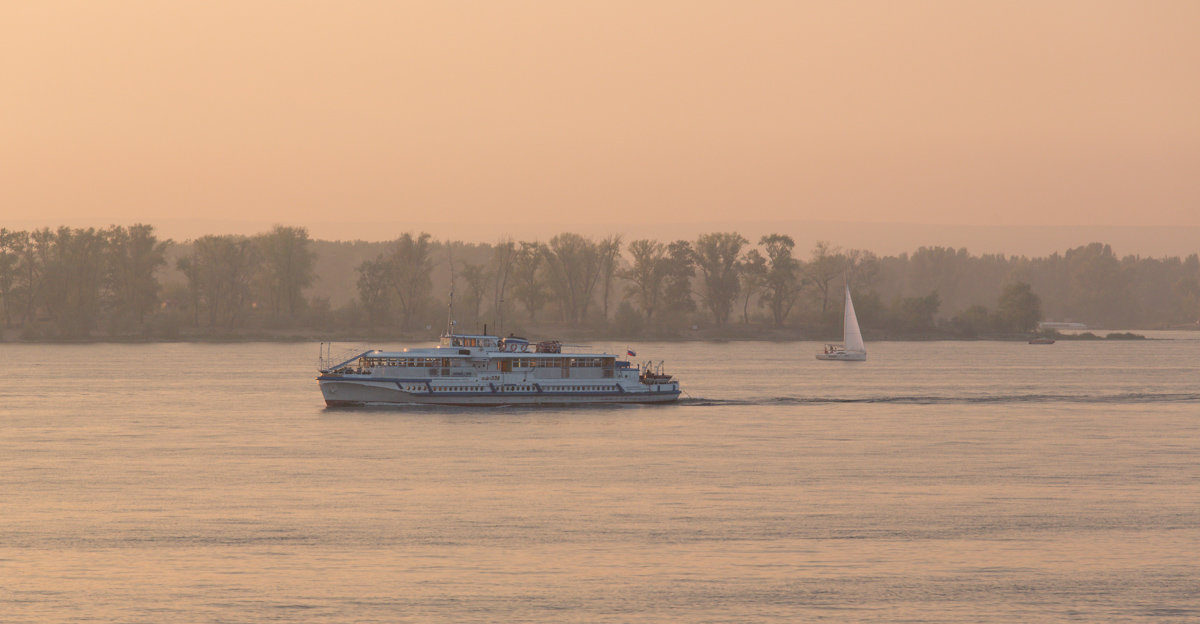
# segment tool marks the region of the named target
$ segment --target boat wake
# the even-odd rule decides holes
[[[744,406],[789,405],[854,404],[868,404],[872,403],[925,405],[1051,403],[1112,404],[1171,403],[1185,403],[1200,402],[1200,393],[1121,393],[1096,395],[1043,394],[952,395],[911,395],[844,397],[773,397],[749,400],[710,399],[701,397],[681,399],[678,404],[693,406]]]

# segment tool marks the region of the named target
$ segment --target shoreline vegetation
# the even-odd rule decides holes
[[[263,342],[286,343],[381,343],[415,345],[437,343],[441,331],[356,333],[352,331],[322,332],[314,330],[246,330],[228,333],[198,331],[169,338],[141,335],[112,336],[102,335],[29,339],[12,330],[4,330],[0,335],[0,344],[124,344],[191,343],[227,344]],[[569,342],[701,342],[840,342],[841,335],[814,336],[798,329],[756,329],[749,331],[741,327],[732,331],[709,328],[658,334],[645,334],[634,337],[624,335],[567,328],[544,328],[549,332],[521,336],[534,339],[557,339]],[[935,331],[927,333],[870,336],[869,342],[982,341],[1025,342],[1034,338],[1048,338],[1059,341],[1155,340],[1137,332],[1110,332],[1102,330],[1062,333],[1055,330],[1040,330],[1029,334],[992,334],[967,337],[948,331]],[[1196,331],[1192,328],[1174,328],[1183,331]]]
[[[494,243],[439,241],[424,233],[404,233],[387,242],[313,240],[305,228],[280,225],[256,236],[212,235],[179,242],[159,239],[150,224],[94,229],[60,228],[22,231],[0,228],[0,342],[82,343],[303,341],[429,343],[446,327],[451,299],[458,333],[484,332],[579,341],[841,341],[843,282],[848,280],[866,341],[913,340],[1116,340],[1145,338],[1128,332],[1104,332],[1093,328],[1197,329],[1200,316],[1200,257],[1118,257],[1107,244],[1093,243],[1043,257],[972,255],[965,248],[927,247],[890,257],[819,241],[805,253],[788,234],[770,234],[752,242],[735,232],[713,232],[688,241],[625,240],[619,235],[596,239],[567,232],[543,242],[502,239]],[[1038,327],[1046,319],[1088,329],[1066,333]]]

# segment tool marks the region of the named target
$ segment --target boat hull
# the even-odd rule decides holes
[[[866,361],[867,357],[866,353],[854,352],[834,352],[832,353],[820,353],[816,354],[816,359],[830,361]]]
[[[670,403],[678,400],[680,391],[677,383],[658,384],[636,389],[624,389],[617,391],[560,392],[541,390],[530,392],[493,391],[473,392],[458,391],[453,388],[427,388],[423,391],[413,392],[402,390],[398,383],[387,381],[332,379],[318,379],[327,407],[406,406],[420,405],[433,406],[462,406],[485,407],[512,406],[551,406]]]

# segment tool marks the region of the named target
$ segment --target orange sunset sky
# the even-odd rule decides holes
[[[383,240],[415,228],[460,238],[545,237],[562,230],[685,238],[705,229],[784,229],[805,246],[819,236],[853,247],[938,243],[1019,248],[1022,231],[1053,248],[1143,225],[1144,253],[1155,253],[1154,242],[1200,247],[1200,1],[815,2],[297,2],[46,1],[4,3],[0,12],[0,225],[10,228],[148,222],[178,240],[207,233],[253,233],[276,223],[308,226],[313,237]]]

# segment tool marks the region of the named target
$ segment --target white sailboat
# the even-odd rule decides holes
[[[816,354],[817,360],[856,361],[865,361],[867,356],[865,346],[854,309],[849,288],[847,281],[845,289],[844,328],[843,344],[826,344],[824,352]]]

